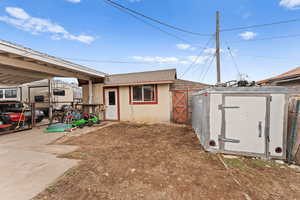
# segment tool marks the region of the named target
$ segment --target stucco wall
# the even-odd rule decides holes
[[[137,104],[131,105],[129,102],[129,88],[128,86],[120,87],[119,89],[120,101],[120,120],[123,121],[128,121],[151,122],[168,122],[170,121],[171,109],[171,95],[170,88],[169,84],[161,84],[157,86],[158,94],[158,104],[141,104],[143,105]]]

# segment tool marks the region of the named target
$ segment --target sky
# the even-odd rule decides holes
[[[300,0],[228,0],[224,1],[216,0],[207,1],[203,0],[114,0],[118,3],[171,25],[193,32],[202,33],[204,35],[194,35],[174,30],[149,21],[146,24],[108,4],[103,0],[0,0],[0,39],[9,41],[54,56],[68,60],[109,74],[113,74],[176,68],[179,78],[212,84],[216,82],[215,45],[214,35],[216,24],[216,10],[220,11],[220,22],[221,30],[300,18]],[[221,77],[223,82],[243,78],[250,80],[261,80],[287,71],[300,66],[299,54],[300,46],[300,20],[290,23],[224,32],[221,32]],[[153,28],[153,24],[161,29]],[[284,38],[280,36],[292,36]]]

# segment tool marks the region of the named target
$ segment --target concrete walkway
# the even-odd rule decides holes
[[[69,159],[57,158],[55,154],[62,154],[74,151],[77,147],[76,146],[62,145],[47,145],[64,135],[64,133],[54,133],[46,134],[42,133],[43,129],[36,129],[7,135],[0,136],[0,199],[11,200],[26,200],[32,198],[42,191],[49,185],[52,183],[68,169],[77,165],[78,161]]]

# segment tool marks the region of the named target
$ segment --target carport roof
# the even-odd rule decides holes
[[[0,84],[9,85],[17,85],[21,84],[49,78],[58,77],[70,77],[79,78],[85,80],[89,80],[100,79],[104,78],[106,74],[81,65],[77,64],[58,58],[21,46],[11,43],[6,41],[0,40]]]

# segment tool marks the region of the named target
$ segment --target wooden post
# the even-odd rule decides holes
[[[92,80],[89,80],[89,99],[88,100],[90,101],[88,101],[90,105],[89,106],[89,112],[92,113],[93,111],[91,104],[93,104],[93,87]]]

